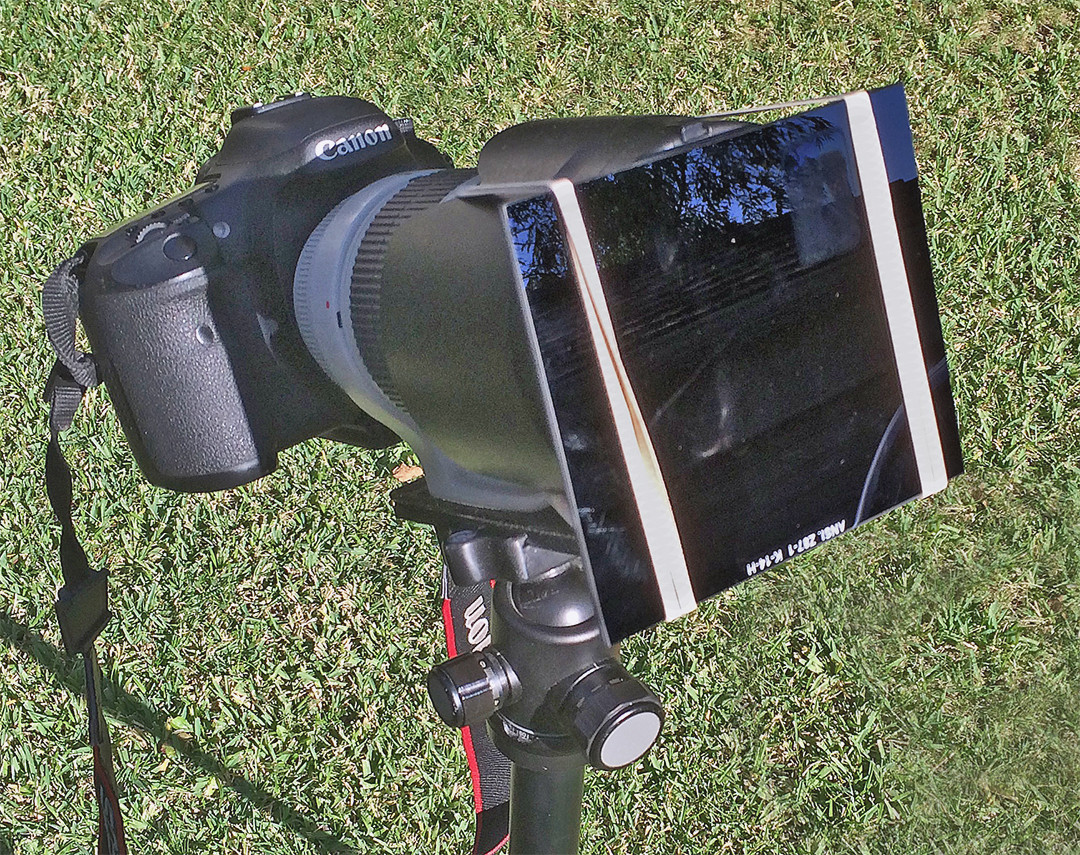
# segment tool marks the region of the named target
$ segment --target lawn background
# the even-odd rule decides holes
[[[0,0],[0,437],[0,675],[0,853],[86,853],[94,826],[80,671],[61,653],[51,605],[60,572],[41,479],[46,435],[40,393],[50,361],[38,301],[40,281],[84,239],[189,186],[197,168],[220,144],[231,108],[299,89],[362,96],[416,121],[418,132],[467,166],[493,132],[523,119],[605,113],[706,112],[906,81],[968,472],[943,494],[891,514],[624,646],[626,664],[663,698],[670,715],[657,748],[631,772],[587,775],[585,853],[1080,852],[1080,477],[1080,260],[1080,6],[1073,0],[1042,2],[662,2],[283,2],[78,0],[60,5]],[[471,798],[458,736],[439,724],[423,693],[423,674],[440,656],[436,545],[428,530],[396,521],[389,512],[390,470],[408,452],[365,453],[321,442],[286,451],[278,474],[224,495],[180,496],[151,487],[139,476],[102,389],[89,398],[66,445],[79,470],[77,522],[92,560],[111,569],[116,620],[104,634],[106,694],[133,852],[465,852],[471,837]]]

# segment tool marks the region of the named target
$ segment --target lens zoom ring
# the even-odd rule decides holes
[[[364,363],[376,384],[397,407],[407,412],[389,375],[380,341],[379,324],[382,275],[387,247],[396,229],[413,215],[437,204],[452,190],[476,174],[475,170],[462,169],[440,171],[414,179],[386,203],[375,217],[365,233],[357,253],[352,276],[350,310],[354,334]]]

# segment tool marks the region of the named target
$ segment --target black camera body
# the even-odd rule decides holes
[[[80,314],[115,407],[138,462],[151,482],[176,490],[203,491],[233,487],[274,471],[278,451],[316,435],[376,449],[395,443],[399,437],[365,413],[323,374],[300,339],[291,296],[293,276],[304,243],[321,220],[340,200],[383,177],[405,171],[446,168],[451,164],[434,146],[415,137],[409,120],[395,122],[371,103],[348,97],[315,98],[301,93],[275,102],[236,110],[221,150],[201,167],[193,189],[133,219],[94,241],[80,300]]]

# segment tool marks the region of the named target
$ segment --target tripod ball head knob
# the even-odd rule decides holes
[[[503,657],[493,648],[458,656],[434,668],[428,673],[427,684],[429,696],[440,718],[448,725],[459,728],[481,724],[511,700],[518,680]]]
[[[604,770],[612,770],[632,764],[647,752],[658,736],[664,719],[663,707],[653,693],[633,677],[615,660],[607,660],[583,675],[575,682],[560,707],[562,716],[586,753],[592,766]]]

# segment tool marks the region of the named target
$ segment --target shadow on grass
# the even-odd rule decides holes
[[[256,784],[229,771],[220,760],[201,748],[196,739],[181,739],[166,729],[166,716],[114,683],[103,672],[103,706],[115,718],[150,735],[160,744],[166,745],[268,814],[277,822],[311,842],[320,852],[359,855],[359,850],[341,841],[340,836],[325,830],[293,806],[272,795]],[[65,688],[81,697],[84,692],[82,662],[76,662],[27,626],[13,619],[8,612],[0,609],[0,637],[21,652],[31,657],[54,674]],[[10,852],[5,838],[0,834],[0,855]]]

